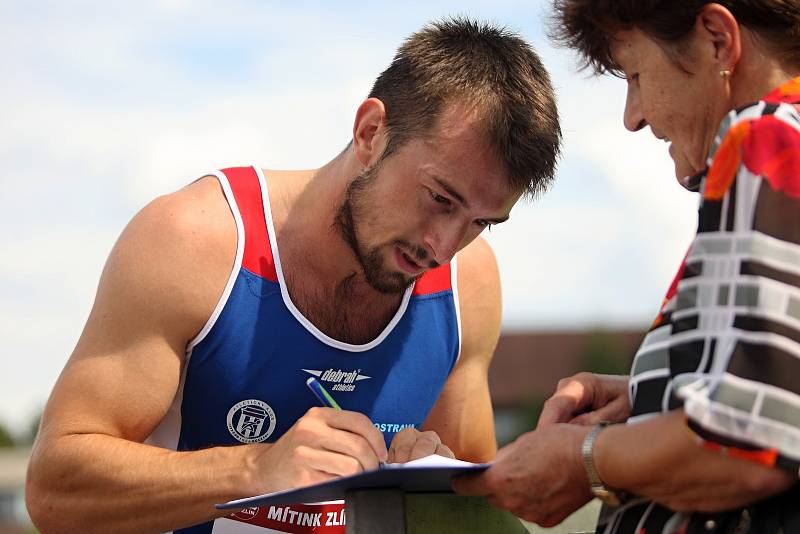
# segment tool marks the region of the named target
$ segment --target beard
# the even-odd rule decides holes
[[[386,269],[382,250],[386,245],[370,246],[365,245],[359,235],[359,228],[377,226],[380,215],[374,211],[370,211],[369,195],[373,181],[377,178],[380,162],[355,177],[348,186],[344,200],[337,211],[334,224],[354,254],[364,274],[365,279],[372,288],[383,294],[396,294],[404,292],[419,276],[410,276],[403,273]],[[431,268],[439,266],[435,261],[426,262],[429,253],[422,247],[413,245],[403,239],[395,239],[387,245],[401,246],[413,254],[412,258],[421,265],[425,263]]]

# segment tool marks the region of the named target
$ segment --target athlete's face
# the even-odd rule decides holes
[[[488,227],[508,219],[510,210],[522,194],[508,189],[505,168],[494,155],[476,125],[456,107],[443,114],[429,139],[416,139],[408,141],[393,154],[353,179],[347,191],[346,198],[339,210],[338,225],[362,266],[367,281],[376,290],[386,293],[400,293],[425,271],[446,262]]]

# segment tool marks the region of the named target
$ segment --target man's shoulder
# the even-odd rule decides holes
[[[220,251],[218,247],[235,249],[237,239],[235,222],[218,180],[213,176],[206,176],[175,192],[158,197],[152,201],[139,212],[131,223],[157,230],[152,237],[167,244],[180,247],[185,253],[206,254],[213,255]]]
[[[170,305],[201,309],[212,307],[224,287],[231,270],[236,253],[237,237],[235,222],[216,178],[205,177],[180,190],[154,199],[133,218],[121,235],[110,256],[107,266],[107,278],[128,280],[137,286],[140,294],[159,299],[169,294]]]
[[[457,258],[458,277],[459,289],[463,288],[462,284],[469,286],[489,282],[493,279],[498,278],[498,271],[496,258],[491,246],[486,239],[480,236],[477,238],[458,253]]]
[[[490,362],[499,334],[501,315],[501,293],[498,267],[492,248],[484,238],[479,237],[460,252],[457,257],[459,305],[461,321],[462,343],[460,360],[464,363],[468,361]]]
[[[486,318],[499,312],[500,306],[500,282],[498,266],[492,248],[484,238],[479,237],[457,254],[457,281],[462,322],[469,323],[472,316],[476,316],[479,320],[482,315]]]
[[[237,241],[235,225],[222,194],[213,189],[220,187],[208,179],[202,179],[176,192],[156,198],[135,215],[122,233],[110,254],[101,277],[94,306],[84,334],[89,339],[101,339],[115,346],[126,343],[135,343],[153,336],[162,336],[176,347],[192,338],[208,319],[222,294],[234,263]]]

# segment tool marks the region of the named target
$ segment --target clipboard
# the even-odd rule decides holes
[[[432,455],[402,464],[384,464],[379,469],[363,472],[355,475],[333,479],[319,484],[239,499],[215,505],[217,509],[225,510],[268,505],[322,502],[344,499],[345,493],[352,490],[375,489],[400,489],[406,492],[445,492],[452,493],[450,482],[452,478],[463,474],[479,472],[488,468],[490,463],[482,463],[478,464]]]

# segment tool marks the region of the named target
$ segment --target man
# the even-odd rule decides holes
[[[408,39],[355,114],[352,143],[320,170],[276,171],[247,168],[221,170],[150,204],[127,227],[108,259],[87,326],[48,403],[29,469],[27,505],[42,532],[251,532],[300,532],[297,518],[309,519],[316,532],[343,531],[326,519],[341,517],[342,504],[296,507],[288,514],[251,510],[222,519],[214,503],[303,485],[376,467],[380,461],[404,461],[434,452],[474,460],[488,460],[495,451],[486,373],[499,331],[500,302],[497,268],[486,242],[474,239],[487,227],[507,220],[512,206],[522,195],[543,192],[552,177],[561,139],[552,89],[542,64],[525,41],[504,30],[459,19],[430,25]],[[318,408],[304,381],[315,375],[344,409]]]

